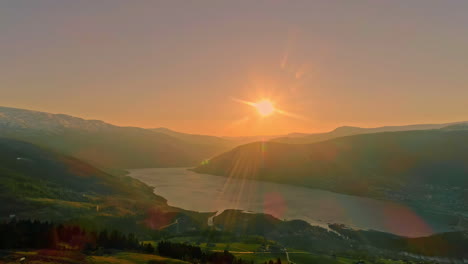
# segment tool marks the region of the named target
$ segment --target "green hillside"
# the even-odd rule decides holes
[[[51,220],[64,220],[84,216],[118,216],[133,215],[138,213],[137,208],[143,210],[152,206],[167,208],[166,202],[163,198],[156,196],[151,188],[136,180],[129,177],[116,177],[103,172],[77,159],[46,150],[28,143],[0,137],[0,216],[5,217],[13,214],[21,218],[27,218]]]

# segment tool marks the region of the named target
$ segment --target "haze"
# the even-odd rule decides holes
[[[104,120],[121,126],[166,127],[184,132],[223,135],[281,134],[291,132],[318,132],[332,129],[341,125],[352,125],[368,127],[422,123],[439,123],[466,120],[468,115],[466,105],[468,77],[466,73],[468,66],[467,1],[407,0],[380,1],[140,1],[138,6],[131,1],[16,1],[0,2],[0,72],[1,88],[0,105],[38,110]],[[272,100],[277,107],[294,115],[259,116],[253,108],[237,102],[233,98],[254,102],[264,98]]]

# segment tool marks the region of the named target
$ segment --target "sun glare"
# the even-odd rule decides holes
[[[272,103],[268,100],[264,99],[265,100],[262,100],[253,104],[253,106],[257,109],[258,113],[262,116],[268,116],[275,112],[275,109]]]

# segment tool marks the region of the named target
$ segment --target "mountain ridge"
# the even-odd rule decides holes
[[[150,167],[182,167],[193,166],[217,153],[218,150],[211,147],[186,142],[166,134],[154,132],[146,129],[134,127],[123,127],[115,126],[99,120],[89,120],[62,114],[52,114],[43,112],[14,108],[0,107],[0,136],[25,141],[76,157],[104,169],[120,169]]]
[[[344,136],[348,136],[362,134],[367,134],[385,132],[393,132],[404,131],[421,130],[440,129],[449,126],[468,124],[468,121],[460,121],[456,122],[437,124],[419,124],[396,126],[384,126],[372,128],[367,128],[351,126],[341,126],[336,128],[331,131],[322,133],[302,134],[301,136],[285,137],[279,137],[271,140],[271,141],[284,143],[295,144],[302,144],[313,143],[335,138]]]

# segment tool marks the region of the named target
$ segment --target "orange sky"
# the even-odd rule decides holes
[[[113,0],[94,2],[45,0],[41,1],[5,1],[0,3],[0,38],[2,58],[0,62],[0,105],[67,114],[92,119],[100,119],[114,124],[147,127],[166,127],[184,132],[220,135],[282,134],[292,132],[325,132],[343,124],[368,127],[422,123],[439,123],[468,120],[466,101],[468,97],[467,53],[468,37],[466,33],[468,1],[405,0],[385,1],[176,1],[127,1]],[[262,119],[252,107],[232,99],[255,101],[268,97],[281,109],[294,114],[290,116],[275,114]]]

